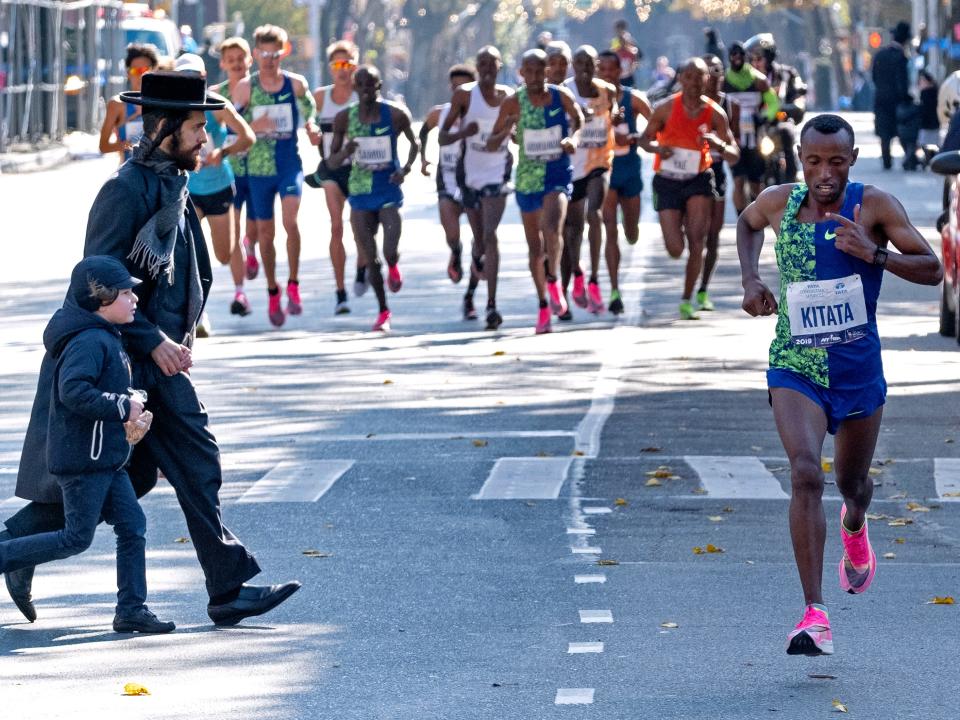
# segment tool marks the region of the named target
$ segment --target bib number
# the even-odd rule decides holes
[[[495,120],[484,119],[476,121],[478,128],[478,133],[468,138],[468,145],[471,150],[477,152],[490,152],[486,148],[486,144],[492,133],[495,124]],[[501,147],[491,152],[499,152],[503,148],[501,143]]]
[[[263,117],[268,117],[273,121],[274,127],[272,132],[267,135],[291,135],[294,131],[292,106],[288,103],[282,103],[279,104],[259,106],[252,108],[252,119],[255,121]]]
[[[544,162],[555,160],[562,156],[562,150],[560,146],[562,128],[558,124],[549,128],[537,129],[525,129],[523,133],[523,147],[525,156],[529,159]]]
[[[659,172],[664,176],[676,180],[688,180],[698,176],[701,155],[700,151],[681,148],[673,148],[673,152],[668,159],[661,156],[661,160]]]
[[[455,143],[450,145],[441,146],[439,160],[440,167],[446,169],[455,169],[460,160],[461,154],[461,147],[459,143]]]
[[[386,136],[360,136],[353,139],[357,142],[357,147],[354,153],[354,160],[360,168],[368,170],[384,170],[393,167],[393,160],[391,138]]]
[[[790,283],[787,288],[788,313],[793,344],[804,347],[821,348],[854,341],[866,337],[868,330],[868,319],[861,276],[855,274],[844,278],[828,280]]]
[[[580,132],[580,141],[579,146],[582,148],[601,148],[607,146],[608,134],[608,125],[604,118],[595,118],[586,121]]]

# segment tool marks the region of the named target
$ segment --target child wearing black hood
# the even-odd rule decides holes
[[[122,345],[119,326],[133,321],[138,298],[131,289],[141,282],[131,276],[121,261],[104,255],[85,258],[74,268],[64,305],[53,315],[44,332],[44,347],[56,365],[49,411],[47,462],[61,489],[66,523],[63,530],[10,539],[6,532],[0,534],[0,574],[83,553],[91,544],[101,516],[113,526],[117,539],[117,569],[118,599],[113,627],[116,632],[168,633],[176,628],[173,622],[160,621],[146,606],[145,540],[146,522],[125,469],[131,454],[131,441],[149,429],[150,414],[144,410],[145,397],[130,389],[131,365]]]

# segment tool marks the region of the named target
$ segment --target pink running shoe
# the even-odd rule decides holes
[[[393,265],[388,268],[388,273],[387,284],[390,291],[394,293],[398,292],[401,288],[403,283],[402,276],[398,265]]]
[[[588,286],[589,312],[596,314],[602,314],[605,310],[604,301],[598,283],[590,282]]]
[[[543,334],[552,332],[551,321],[551,312],[549,307],[539,308],[538,318],[536,326],[536,334]]]
[[[843,524],[847,509],[843,503],[841,510],[841,539],[844,550],[844,555],[839,564],[839,575],[841,588],[851,594],[857,594],[865,592],[869,587],[875,575],[877,564],[876,556],[870,544],[866,518],[861,529],[855,533],[849,532]]]
[[[241,289],[235,293],[235,297],[230,307],[231,314],[238,315],[242,317],[249,315],[252,312],[249,301],[245,294]]]
[[[244,236],[243,241],[243,247],[245,255],[245,260],[246,278],[249,280],[255,279],[259,271],[259,263],[256,256],[255,246],[251,242],[248,236]]]
[[[582,273],[579,275],[575,275],[573,281],[572,299],[577,306],[585,309],[588,305],[587,293],[585,287],[584,278]]]
[[[789,635],[786,650],[788,655],[805,655],[809,656],[830,655],[834,652],[832,636],[827,612],[813,605],[807,605],[803,618]]]
[[[380,312],[376,321],[372,329],[374,331],[389,331],[391,328],[390,319],[391,321],[391,313],[388,309]]]
[[[287,314],[292,315],[298,315],[302,314],[302,305],[299,290],[299,284],[295,282],[288,282],[286,289],[287,299],[288,299],[287,308]]]
[[[559,315],[563,315],[567,312],[568,308],[566,301],[561,293],[558,281],[556,281],[546,283],[550,301],[550,307],[555,314]]]
[[[285,314],[281,306],[281,300],[280,293],[278,292],[272,295],[268,294],[268,316],[270,321],[274,326],[279,327],[283,325],[285,320]]]

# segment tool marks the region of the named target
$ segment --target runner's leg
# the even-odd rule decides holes
[[[713,208],[714,200],[711,196],[694,196],[688,198],[683,218],[684,229],[688,245],[688,254],[684,284],[683,299],[688,302],[692,296],[703,265],[703,256],[705,243]]]
[[[374,290],[379,306],[380,312],[387,310],[387,306],[382,273],[382,268],[376,243],[376,233],[379,222],[377,212],[351,209],[351,224],[355,238],[362,249],[367,262],[367,278]]]
[[[557,277],[560,257],[563,250],[563,241],[562,232],[567,206],[567,196],[560,192],[551,192],[544,195],[542,212],[543,216],[543,236],[548,268],[551,276]]]
[[[546,255],[541,227],[541,218],[542,210],[537,210],[530,212],[520,212],[525,236],[528,247],[528,262],[538,299],[542,305],[546,301],[546,284],[544,263]]]
[[[481,202],[481,210],[483,233],[484,269],[487,280],[488,292],[488,308],[496,305],[496,298],[500,257],[497,231],[506,207],[507,195],[497,195],[490,197],[482,197]],[[524,227],[526,233],[526,221]]]
[[[346,201],[336,183],[326,182],[323,186],[326,203],[330,219],[330,233],[329,252],[335,280],[336,290],[340,292],[345,291],[345,274],[346,252],[343,240],[344,227],[343,218],[343,212]]]
[[[297,218],[300,206],[300,195],[287,195],[281,199],[282,221],[286,236],[286,246],[289,269],[289,280],[297,283],[299,269],[301,245],[301,238]]]
[[[604,201],[608,191],[608,175],[604,174],[593,178],[589,182],[587,187],[586,208],[586,219],[588,226],[588,237],[590,250],[591,266],[590,283],[598,283],[598,277],[603,240],[603,213]]]
[[[707,288],[718,258],[719,237],[723,226],[724,219],[725,203],[724,198],[713,202],[713,212],[706,240],[706,252],[704,258],[700,291],[706,292]]]
[[[617,219],[617,210],[619,202],[619,193],[615,190],[610,190],[604,200],[602,216],[606,231],[605,257],[610,279],[611,291],[618,290],[619,286],[619,269],[621,258],[621,254],[619,246],[619,231]]]
[[[402,223],[399,207],[383,207],[379,212],[379,217],[380,223],[383,229],[383,253],[385,261],[390,268],[398,264],[399,258],[398,248],[401,235]]]
[[[869,473],[881,423],[882,407],[866,418],[845,421],[841,423],[835,437],[835,454],[834,465],[837,487],[843,497],[846,508],[845,524],[848,530],[856,530],[862,527],[873,493],[873,481]]]

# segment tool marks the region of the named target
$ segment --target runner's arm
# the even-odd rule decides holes
[[[742,309],[752,316],[776,314],[778,307],[776,299],[771,291],[760,279],[759,260],[764,240],[764,229],[770,224],[770,218],[779,206],[781,210],[785,205],[784,187],[790,189],[792,185],[768,187],[741,214],[737,223],[737,247],[744,291]]]
[[[519,103],[515,96],[511,96],[503,100],[501,104],[497,118],[490,136],[488,139],[486,147],[488,151],[492,152],[498,149],[501,145],[506,137],[511,133],[519,115]]]
[[[409,143],[408,159],[406,164],[391,176],[391,182],[401,183],[406,175],[410,173],[413,165],[420,151],[420,147],[416,137],[413,132],[410,113],[406,108],[395,105],[391,105],[391,111],[394,128],[396,132],[401,133],[405,136]]]
[[[561,139],[561,146],[567,154],[571,154],[575,152],[579,142],[579,131],[584,122],[584,115],[579,103],[577,103],[571,92],[565,88],[560,88],[561,98],[561,103],[570,121],[570,132],[568,136]]]
[[[458,88],[451,99],[451,107],[439,132],[439,142],[441,146],[452,144],[477,133],[479,129],[475,123],[471,123],[465,127],[461,127],[459,132],[451,132],[454,123],[465,115],[468,106],[470,94]]]
[[[437,126],[439,118],[440,110],[440,106],[434,106],[428,114],[421,126],[418,136],[420,144],[421,166],[421,171],[423,175],[428,176],[429,174],[428,168],[430,164],[426,156],[426,152],[430,130]]]
[[[716,138],[720,141],[720,145],[715,148],[722,152],[724,161],[733,166],[739,159],[740,151],[729,126],[728,120],[725,113],[714,113],[713,118],[713,127],[715,131]]]
[[[101,128],[99,142],[99,151],[103,154],[107,154],[111,152],[123,152],[129,143],[124,142],[119,140],[118,134],[116,132],[123,118],[124,104],[115,98],[111,98],[108,105],[103,124]],[[112,139],[117,134],[117,140],[114,142]]]
[[[220,149],[221,158],[242,153],[246,151],[254,144],[256,137],[249,125],[229,102],[224,108],[216,113],[218,117],[236,136],[237,140],[231,144]]]
[[[656,139],[656,134],[665,127],[667,117],[672,107],[672,102],[665,102],[654,110],[649,119],[648,125],[639,139],[638,144],[646,151],[653,154],[658,154],[665,158],[669,157],[672,153],[672,149],[668,147],[661,147]]]
[[[328,167],[332,170],[337,170],[354,151],[357,145],[355,141],[351,140],[344,143],[348,122],[348,109],[343,109],[335,117],[333,125],[333,138],[331,144],[331,154],[325,159]]]

